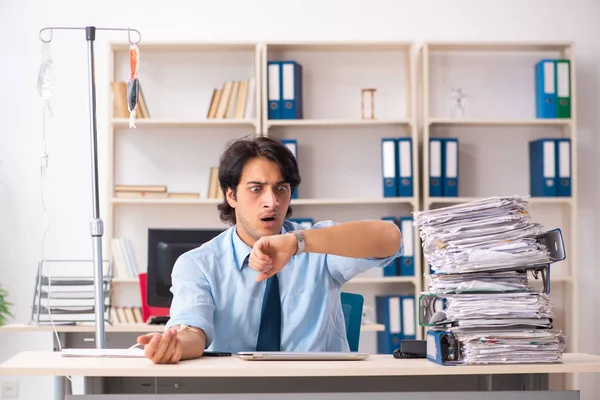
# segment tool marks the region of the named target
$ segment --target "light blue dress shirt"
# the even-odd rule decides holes
[[[207,350],[235,352],[242,351],[255,351],[257,342],[262,304],[266,281],[256,282],[257,272],[248,266],[248,258],[252,249],[239,238],[234,226],[203,245],[180,256],[174,266],[172,274],[172,288],[173,298],[167,327],[185,324],[203,329],[207,337]],[[342,285],[356,275],[374,267],[385,267],[402,254],[403,245],[397,253],[387,258],[354,258],[314,253],[303,253],[292,257],[286,266],[278,273],[282,313],[281,351],[349,351],[344,320],[340,298]],[[293,221],[285,221],[281,233],[305,228]],[[336,225],[331,221],[315,223],[311,229]]]

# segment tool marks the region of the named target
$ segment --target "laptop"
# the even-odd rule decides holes
[[[369,353],[351,352],[288,352],[266,351],[248,351],[246,352],[238,352],[237,354],[242,360],[275,361],[281,361],[285,360],[296,361],[354,361],[367,359],[370,355]]]

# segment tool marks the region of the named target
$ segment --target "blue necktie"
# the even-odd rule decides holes
[[[266,287],[262,306],[260,326],[259,330],[256,351],[280,351],[281,321],[281,308],[279,288],[278,278],[276,274],[267,279]]]

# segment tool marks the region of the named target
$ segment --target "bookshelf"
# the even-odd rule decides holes
[[[190,43],[139,43],[140,55],[139,75],[142,95],[149,114],[146,118],[138,113],[135,129],[129,128],[129,121],[117,107],[122,100],[113,89],[108,107],[111,111],[108,135],[107,186],[108,208],[105,223],[105,248],[110,255],[111,238],[123,237],[129,240],[138,271],[145,272],[147,263],[147,228],[225,228],[215,212],[219,199],[207,198],[211,168],[218,165],[219,157],[228,141],[245,136],[258,134],[261,129],[260,92],[257,86],[260,78],[260,44],[253,42]],[[215,90],[225,88],[226,81],[254,82],[254,90],[246,90],[245,109],[242,114],[236,114],[234,109],[219,118],[209,114]],[[118,185],[166,185],[169,192],[198,193],[197,198],[120,197],[112,190]],[[109,85],[117,81],[126,81],[129,73],[129,44],[115,43],[110,45]],[[114,288],[115,305],[138,306],[141,301],[137,276],[116,276]]]
[[[578,352],[579,346],[577,220],[578,216],[577,185],[577,125],[576,82],[574,49],[572,43],[476,43],[425,42],[420,50],[419,62],[421,71],[420,98],[422,112],[423,194],[423,209],[427,209],[476,200],[483,197],[530,193],[528,142],[540,138],[571,138],[571,197],[531,197],[529,210],[533,219],[548,229],[562,228],[567,256],[565,261],[553,264],[551,268],[551,296],[555,313],[554,327],[563,330],[567,337],[567,352]],[[535,76],[534,65],[543,58],[563,58],[571,61],[571,118],[559,119],[537,119],[535,104]],[[430,162],[429,141],[431,137],[454,137],[459,139],[458,177],[458,197],[431,197],[429,188]],[[462,117],[452,117],[450,113],[450,88],[461,87],[466,94],[466,114]],[[568,384],[576,385],[576,378]],[[425,274],[429,273],[428,268],[424,268]]]
[[[262,43],[140,43],[140,82],[142,92],[150,117],[136,119],[136,129],[129,128],[129,120],[115,112],[115,94],[111,95],[109,107],[112,111],[108,137],[108,209],[105,234],[105,249],[110,249],[110,239],[124,236],[130,241],[138,269],[145,272],[147,261],[147,248],[146,241],[148,228],[226,228],[218,219],[216,206],[221,200],[207,197],[209,167],[218,165],[218,158],[230,140],[263,133],[262,102]],[[254,110],[251,118],[207,118],[213,90],[222,87],[224,81],[253,77],[255,81]],[[418,198],[384,198],[378,190],[368,196],[339,198],[329,197],[301,198],[291,202],[296,209],[319,207],[327,216],[333,208],[340,207],[353,214],[356,207],[366,209],[376,206],[391,208],[417,206]],[[330,128],[376,126],[407,126],[413,122],[403,117],[372,121],[342,119],[336,118],[290,121],[286,125]],[[200,193],[199,198],[119,197],[112,189],[118,185],[166,185],[170,191]],[[136,277],[123,276],[115,278],[115,305],[134,306],[139,304],[139,283]],[[110,82],[126,80],[128,75],[128,45],[112,43],[110,61]],[[378,323],[362,326],[364,332],[374,332],[383,329]],[[416,284],[416,279],[383,282]],[[366,279],[355,283],[369,284],[378,281]]]
[[[327,43],[268,42],[263,45],[261,86],[262,134],[282,139],[296,139],[298,147],[298,161],[302,179],[297,198],[292,201],[293,217],[312,218],[315,222],[329,219],[339,222],[359,219],[408,216],[420,207],[418,138],[416,104],[416,50],[411,42],[331,42]],[[302,66],[303,114],[302,119],[270,119],[268,112],[268,62],[273,60],[294,60]],[[383,137],[411,137],[412,142],[413,197],[383,197],[381,142]],[[373,270],[355,277],[344,286],[343,290],[364,294],[366,308],[375,310],[375,296],[390,294],[418,296],[421,289],[421,260],[415,254],[415,276],[382,277],[380,270]],[[376,88],[374,106],[375,119],[361,119],[361,88]],[[374,336],[362,350],[377,352]],[[416,253],[420,243],[416,227],[412,232]],[[422,330],[416,329],[417,337],[422,338]],[[376,316],[374,312],[368,317],[375,321]]]
[[[298,42],[226,43],[141,43],[140,83],[151,118],[136,120],[137,129],[129,129],[127,118],[110,118],[108,141],[108,211],[104,238],[129,237],[138,266],[144,272],[147,259],[146,237],[148,227],[224,228],[215,209],[220,200],[206,197],[210,166],[215,166],[228,141],[251,134],[298,140],[298,159],[302,180],[298,198],[292,200],[293,217],[343,222],[357,219],[410,216],[413,211],[471,201],[494,195],[528,194],[529,188],[527,141],[541,137],[571,137],[573,197],[531,197],[531,215],[549,229],[562,227],[568,258],[552,266],[552,294],[557,314],[556,326],[566,330],[570,353],[578,350],[577,267],[577,166],[575,68],[573,48],[570,43],[472,43],[426,42],[419,49],[411,42]],[[543,57],[571,58],[572,119],[535,119],[533,80],[533,64]],[[267,61],[283,59],[294,60],[303,65],[304,118],[288,120],[268,119]],[[412,137],[413,197],[382,197],[381,139],[385,137]],[[431,197],[429,191],[429,137],[459,137],[459,197]],[[415,277],[386,277],[364,274],[348,282],[343,289],[365,294],[365,306],[373,308],[376,294],[419,294],[423,289],[423,265],[418,228],[414,227]],[[254,109],[251,118],[207,119],[213,90],[222,87],[224,81],[251,77],[255,78]],[[118,198],[111,189],[117,184],[164,184],[174,191],[199,192],[199,198]],[[115,305],[137,305],[139,301],[137,278],[121,277],[115,280]],[[110,81],[127,79],[128,45],[112,44]],[[459,120],[449,116],[449,88],[461,86],[467,94],[467,115]],[[375,119],[361,119],[361,88],[375,88]],[[375,352],[375,338],[367,335],[365,351]],[[417,328],[417,338],[422,338],[425,330]]]

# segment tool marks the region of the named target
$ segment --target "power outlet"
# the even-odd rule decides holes
[[[12,381],[10,382],[3,382],[2,385],[2,398],[5,399],[13,399],[18,398],[18,382],[16,381]]]

